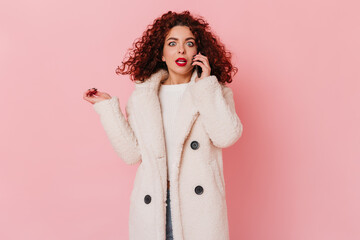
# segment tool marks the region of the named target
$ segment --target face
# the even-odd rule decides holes
[[[195,42],[195,38],[188,26],[174,26],[169,32],[165,39],[165,43],[164,43],[162,60],[166,63],[169,71],[180,74],[185,74],[192,71],[195,65],[191,65],[193,56],[197,54],[197,47]],[[176,61],[180,58],[184,58],[182,60],[187,62],[180,62]]]

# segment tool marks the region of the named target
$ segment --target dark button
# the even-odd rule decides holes
[[[151,196],[150,195],[146,195],[144,199],[144,201],[147,205],[148,204],[151,202]]]
[[[195,150],[199,148],[199,143],[196,141],[192,141],[191,144],[191,148]]]
[[[195,188],[195,192],[196,194],[201,195],[203,192],[204,191],[202,186],[198,185],[200,186],[196,186]]]

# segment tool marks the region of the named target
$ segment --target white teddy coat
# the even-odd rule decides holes
[[[118,98],[114,97],[94,104],[94,109],[100,116],[101,122],[114,149],[122,160],[129,165],[140,163],[137,170],[130,198],[129,225],[129,240],[165,240],[166,234],[167,167],[171,167],[174,174],[170,182],[170,203],[174,240],[229,240],[227,208],[225,196],[225,185],[223,173],[222,149],[232,145],[242,136],[243,126],[236,113],[232,89],[218,82],[216,76],[212,75],[204,78],[195,83],[196,70],[193,71],[190,82],[183,95],[177,114],[175,126],[176,146],[176,162],[171,166],[167,166],[165,141],[160,102],[158,94],[161,85],[160,81],[167,78],[169,73],[165,70],[161,69],[149,77],[145,82],[136,81],[134,90],[129,98],[126,108],[126,120],[120,109]]]

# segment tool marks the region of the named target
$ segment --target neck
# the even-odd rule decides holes
[[[185,75],[181,75],[174,73],[169,70],[169,77],[162,82],[163,85],[170,85],[181,84],[190,82],[191,78],[191,72]]]

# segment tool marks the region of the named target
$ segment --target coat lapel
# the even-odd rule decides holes
[[[183,148],[184,143],[190,133],[192,126],[199,115],[199,111],[195,107],[193,103],[191,95],[189,89],[195,82],[194,80],[196,75],[193,73],[192,79],[188,86],[184,92],[176,114],[175,122],[174,137],[175,137],[174,141],[176,152],[175,154],[176,158],[176,165],[172,167],[174,167],[174,173],[177,174],[177,169],[181,163],[181,155]]]

